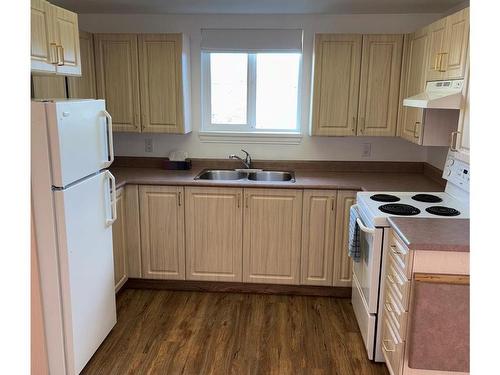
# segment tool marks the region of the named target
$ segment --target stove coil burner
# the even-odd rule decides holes
[[[372,200],[380,202],[396,202],[401,201],[399,200],[401,199],[396,196],[388,194],[375,194],[370,197]]]
[[[460,211],[457,210],[453,208],[442,206],[432,206],[425,209],[429,213],[440,216],[456,216],[460,215]]]
[[[428,194],[417,194],[413,196],[412,195],[412,199],[416,201],[430,203],[437,203],[442,202],[442,199],[439,197],[434,195]]]
[[[379,207],[380,210],[385,213],[398,215],[405,216],[411,216],[418,215],[421,211],[417,208],[413,206],[405,204],[386,204]]]

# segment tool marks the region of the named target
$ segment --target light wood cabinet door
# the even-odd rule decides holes
[[[93,99],[97,98],[96,89],[94,53],[93,36],[89,32],[79,31],[81,65],[82,77],[67,77],[68,85],[68,96],[71,98]]]
[[[362,36],[354,34],[316,34],[314,50],[314,67],[312,109],[312,135],[331,136],[352,136],[356,134],[361,56]]]
[[[116,203],[117,217],[112,227],[113,237],[113,246],[114,268],[115,292],[118,292],[121,287],[123,286],[127,279],[127,261],[126,226],[124,196],[125,196],[124,188],[122,188],[117,190],[117,199]]]
[[[349,226],[350,208],[356,201],[356,191],[339,190],[337,194],[336,222],[335,227],[335,240],[334,265],[333,286],[342,287],[351,287],[352,279],[352,261],[348,254]]]
[[[56,41],[55,39],[51,12],[52,10],[51,6],[47,1],[41,0],[31,0],[31,70],[34,72],[39,72],[56,73],[56,62],[55,57]]]
[[[333,267],[336,207],[336,201],[337,191],[333,190],[304,190],[303,197],[302,232],[301,263],[301,284],[308,285],[315,285],[332,286],[333,278]]]
[[[53,10],[54,14],[53,19],[57,45],[56,50],[58,63],[56,68],[58,74],[67,75],[72,75],[81,76],[81,65],[79,39],[78,18],[77,14],[57,6],[53,6]]]
[[[403,40],[403,35],[397,35],[363,35],[363,41],[358,116],[357,134],[364,136],[396,136],[399,95]]]
[[[95,51],[96,77],[97,97],[106,100],[106,108],[113,118],[113,130],[119,132],[140,132],[140,113],[139,90],[137,35],[133,34],[94,34]]]
[[[423,119],[423,109],[414,107],[408,107],[402,105],[404,99],[411,96],[417,95],[425,90],[428,57],[429,29],[426,27],[406,36],[405,41],[401,84],[400,103],[398,123],[398,135],[403,138],[413,143],[422,144],[421,130]]]
[[[428,60],[427,64],[426,81],[442,80],[445,76],[441,69],[442,55],[444,52],[445,40],[447,32],[446,31],[446,17],[435,22],[428,26],[429,32]]]
[[[444,54],[442,58],[441,70],[444,70],[444,79],[455,79],[464,78],[467,60],[469,40],[469,8],[466,8],[447,17],[446,18],[446,31],[445,42],[443,50]]]
[[[184,116],[184,85],[183,74],[186,68],[183,64],[183,48],[187,42],[181,34],[140,34],[138,38],[139,46],[139,62],[142,121],[142,131],[150,133],[174,133],[183,134],[191,131]]]
[[[243,231],[243,281],[254,283],[289,284],[299,284],[300,276],[301,221],[302,217],[302,191],[289,189],[244,189],[245,201]]]
[[[429,55],[427,75],[427,81],[464,78],[467,60],[469,40],[469,7],[462,10],[435,22],[429,26],[430,30]]]
[[[142,277],[148,279],[185,279],[185,261],[184,226],[183,187],[158,186],[139,186],[140,203],[141,233],[142,267]]]
[[[56,99],[67,98],[66,85],[65,77],[61,76],[49,75],[32,75],[32,97],[35,99]]]
[[[242,281],[242,238],[243,216],[242,199],[243,189],[231,188],[185,187],[186,199],[186,280]]]

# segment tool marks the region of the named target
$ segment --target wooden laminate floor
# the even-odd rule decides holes
[[[118,322],[81,374],[197,374],[336,374],[340,375],[389,374],[383,364],[377,364],[368,360],[349,299],[317,297],[225,293],[212,293],[130,289],[120,292],[117,300]]]

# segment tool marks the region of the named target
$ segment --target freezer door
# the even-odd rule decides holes
[[[64,331],[66,345],[68,374],[79,373],[116,323],[116,316],[112,241],[113,201],[111,175],[108,170],[81,181],[66,189],[54,192],[61,280],[61,291],[63,299]]]
[[[47,117],[53,186],[64,187],[76,181],[108,167],[113,160],[112,125],[110,116],[105,110],[105,100],[69,100],[67,101],[57,101],[45,103],[47,110]]]

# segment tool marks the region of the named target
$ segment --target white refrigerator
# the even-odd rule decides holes
[[[83,368],[116,323],[112,238],[112,225],[116,217],[116,194],[114,178],[107,169],[113,161],[112,124],[110,115],[106,112],[104,100],[55,100],[51,101],[32,102],[31,141],[31,169],[32,209],[39,262],[46,349],[50,374],[79,374]]]

